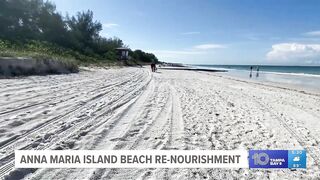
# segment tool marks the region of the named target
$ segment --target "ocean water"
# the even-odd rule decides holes
[[[262,65],[264,66],[250,65],[198,65],[196,66],[207,67],[211,67],[231,70],[245,70],[250,71],[250,67],[253,67],[253,70],[256,70],[257,67],[259,67],[259,70],[264,72],[283,73],[287,73],[305,75],[320,75],[320,66],[270,66]]]
[[[305,89],[310,89],[320,91],[320,66],[265,66],[261,66],[253,65],[252,73],[250,78],[250,65],[194,65],[201,68],[218,69],[222,69],[227,70],[226,74],[254,81],[264,81],[276,83],[280,83],[286,85],[298,87]],[[258,77],[257,75],[257,67],[259,67]]]

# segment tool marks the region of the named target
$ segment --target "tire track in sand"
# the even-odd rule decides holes
[[[114,111],[110,117],[104,119],[108,120],[98,126],[94,131],[87,133],[88,139],[83,139],[86,136],[82,137],[82,138],[84,146],[78,147],[81,149],[113,149],[117,144],[116,140],[125,135],[129,130],[129,128],[134,122],[132,117],[138,116],[139,112],[144,105],[145,101],[149,98],[154,89],[154,82],[149,80],[140,95],[139,95],[128,102]],[[42,176],[47,177],[49,173],[53,177],[59,176],[61,173],[63,178],[69,177],[70,178],[75,178],[71,176],[74,175],[80,177],[84,177],[90,173],[88,169],[84,169],[80,170],[78,169],[70,170],[60,169],[56,170],[48,169],[38,171],[36,175],[32,176],[33,177],[41,178]],[[95,175],[99,174],[100,171],[102,174],[104,170],[98,169]]]
[[[1,159],[2,164],[4,164],[6,165],[2,166],[1,167],[1,177],[8,172],[8,168],[10,172],[10,168],[11,169],[13,168],[11,167],[10,166],[11,163],[7,163],[7,165],[3,160],[5,159]],[[9,158],[5,162],[9,162],[12,161],[12,158],[11,158],[14,154],[13,153],[5,157]],[[28,145],[21,149],[28,149],[32,148],[32,146]],[[134,83],[135,84],[138,82],[132,81],[128,81],[134,85],[134,86],[131,87],[135,87]],[[100,99],[104,97],[105,96],[98,96],[100,97],[96,97]],[[135,93],[135,91],[131,91],[133,92],[129,93],[130,95]],[[121,96],[120,99],[123,97],[128,97],[129,95],[127,96]],[[108,113],[109,112],[113,110],[108,109]],[[65,131],[66,130],[62,131],[65,136]],[[115,108],[116,108],[120,105],[116,105]],[[124,105],[127,101],[124,101],[126,102],[123,102]],[[135,90],[138,91],[139,91],[139,89]],[[100,109],[101,111],[101,108],[97,109],[99,110]],[[43,149],[47,149],[45,148],[40,148]],[[48,146],[49,145],[45,146],[48,147]],[[128,90],[130,90],[129,88]],[[71,110],[70,112],[72,112]],[[98,116],[100,116],[99,114]],[[77,127],[76,125],[75,127]],[[54,143],[56,143],[55,141]]]
[[[184,136],[184,125],[181,113],[180,101],[176,90],[174,86],[174,82],[166,79],[157,79],[156,81],[159,87],[159,88],[154,94],[159,96],[160,99],[164,97],[166,101],[160,100],[160,102],[153,100],[153,101],[157,102],[152,105],[161,108],[158,113],[154,113],[152,117],[152,122],[145,124],[142,132],[134,136],[119,144],[117,144],[116,149],[181,149],[185,149]],[[100,179],[98,178],[107,179],[113,178],[118,179],[123,179],[129,176],[135,179],[140,179],[149,178],[152,174],[159,173],[165,173],[166,169],[150,169],[111,169],[106,171],[102,176],[93,178],[91,179]],[[135,131],[137,127],[133,127],[130,131]],[[160,103],[164,101],[164,104]],[[149,109],[153,109],[150,106]]]

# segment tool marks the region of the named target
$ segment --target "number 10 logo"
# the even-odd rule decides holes
[[[255,153],[252,157],[252,158],[254,161],[254,165],[267,165],[269,162],[269,155],[263,152],[264,153]]]

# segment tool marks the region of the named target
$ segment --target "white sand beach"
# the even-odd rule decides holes
[[[147,68],[121,68],[115,69],[89,68],[77,74],[41,76],[34,76],[22,78],[0,79],[0,176],[9,179],[110,179],[253,179],[320,179],[319,161],[320,149],[320,95],[277,86],[245,81],[236,78],[225,76],[221,73],[185,71],[177,70],[159,70],[154,74]],[[223,150],[252,149],[303,149],[307,149],[307,169],[260,170],[238,169],[32,169],[28,170],[14,169],[14,149],[38,150],[49,149],[80,149],[97,150],[138,149]]]

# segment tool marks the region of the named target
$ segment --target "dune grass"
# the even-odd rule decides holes
[[[81,61],[79,61],[75,58],[77,58],[76,53],[73,52],[48,43],[36,41],[31,41],[24,44],[19,44],[11,43],[7,41],[0,40],[0,76],[12,76],[35,75],[57,74],[70,73],[74,73],[79,71],[78,67]],[[80,57],[84,60],[88,59],[85,57]],[[79,55],[78,57],[83,56]]]

